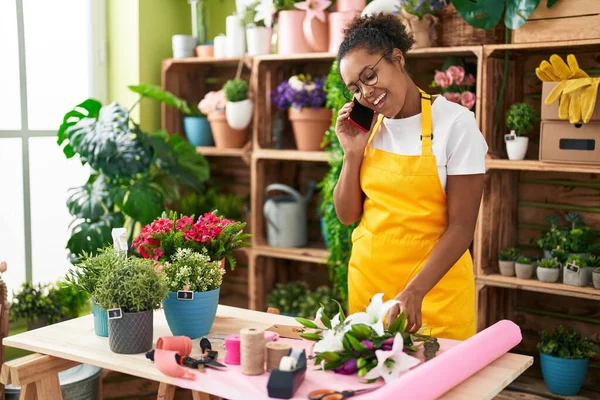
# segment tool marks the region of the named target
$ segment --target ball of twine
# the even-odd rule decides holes
[[[267,360],[266,365],[269,372],[273,369],[278,369],[279,365],[281,359],[288,354],[291,347],[289,344],[281,342],[271,342],[266,344],[267,356]]]
[[[264,332],[262,329],[252,328],[245,328],[240,331],[241,345],[241,362],[242,372],[246,375],[259,375],[264,372],[265,354],[265,345]]]

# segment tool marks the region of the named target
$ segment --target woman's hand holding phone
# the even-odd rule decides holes
[[[362,130],[349,120],[350,115],[354,106],[353,102],[347,103],[340,109],[336,123],[336,134],[344,151],[346,157],[357,158],[362,158],[367,144],[370,133]],[[376,111],[373,115],[372,125],[376,121],[378,113],[377,115]]]

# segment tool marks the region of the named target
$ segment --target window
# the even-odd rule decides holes
[[[76,159],[67,160],[56,143],[56,133],[64,114],[86,98],[93,97],[102,101],[106,100],[105,29],[105,0],[55,0],[50,2],[35,0],[1,0],[0,5],[0,126],[0,259],[8,262],[8,270],[3,277],[11,292],[27,279],[35,282],[50,283],[62,278],[70,266],[65,247],[69,237],[69,225],[72,219],[66,207],[67,189],[84,184],[90,171]]]

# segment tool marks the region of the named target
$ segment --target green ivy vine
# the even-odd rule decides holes
[[[335,133],[335,123],[338,111],[347,101],[343,94],[344,85],[339,76],[337,59],[332,65],[324,84],[327,98],[326,107],[333,109],[332,123],[326,134],[323,144],[329,154],[329,162],[330,169],[319,185],[321,195],[320,210],[325,222],[325,230],[327,234],[327,246],[329,250],[328,266],[330,278],[333,283],[333,288],[343,305],[347,304],[348,295],[347,288],[347,273],[351,250],[351,234],[357,224],[347,226],[342,224],[338,219],[335,211],[333,199],[333,192],[341,171],[343,159],[343,151]]]

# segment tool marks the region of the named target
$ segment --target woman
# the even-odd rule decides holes
[[[349,96],[375,111],[371,133],[363,133],[348,120],[353,105],[350,101],[340,110],[336,126],[336,133],[344,150],[343,168],[334,192],[334,204],[339,220],[346,225],[362,220],[352,234],[353,248],[348,270],[349,312],[364,311],[374,294],[383,292],[386,299],[395,299],[399,301],[388,313],[388,322],[394,320],[402,309],[407,314],[407,330],[414,332],[426,326],[431,334],[437,337],[463,340],[475,334],[475,291],[472,259],[468,250],[473,238],[483,187],[487,146],[473,115],[467,108],[438,96],[433,97],[421,92],[405,71],[405,55],[414,42],[403,25],[394,15],[380,14],[358,18],[349,25],[338,53],[340,75],[347,87]]]

